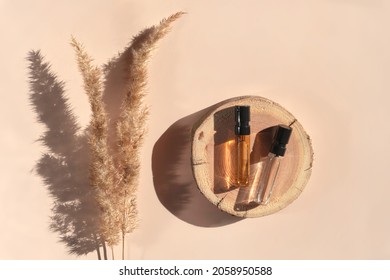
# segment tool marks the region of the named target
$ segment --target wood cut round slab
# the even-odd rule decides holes
[[[194,126],[192,132],[192,156],[191,161],[194,177],[199,189],[208,200],[221,210],[230,214],[240,217],[258,217],[271,214],[284,208],[296,199],[302,192],[311,174],[313,158],[313,152],[310,138],[301,125],[292,114],[278,104],[265,98],[257,96],[244,96],[226,100],[211,107],[208,111]],[[282,158],[278,176],[276,177],[274,189],[269,204],[252,207],[239,207],[237,198],[243,195],[251,185],[239,188],[234,186],[236,154],[234,127],[235,125],[234,114],[235,105],[249,105],[251,114],[251,152],[250,157],[251,183],[255,171],[261,169],[267,157],[272,141],[276,126],[280,124],[292,127],[292,132],[285,156]]]

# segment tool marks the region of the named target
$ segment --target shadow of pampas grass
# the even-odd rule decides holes
[[[121,240],[122,248],[122,259],[124,259],[125,236],[135,230],[138,225],[137,192],[140,168],[140,150],[147,132],[146,121],[150,110],[144,103],[147,80],[147,62],[158,41],[169,32],[171,24],[185,13],[179,12],[163,20],[157,25],[144,30],[134,37],[129,46],[120,54],[112,59],[103,68],[93,65],[93,60],[85,50],[84,46],[72,37],[71,44],[75,51],[80,72],[83,78],[85,92],[88,97],[92,114],[88,127],[82,131],[78,125],[77,120],[71,110],[64,92],[64,83],[58,80],[57,76],[51,72],[49,64],[44,62],[40,51],[32,51],[28,54],[30,91],[30,100],[39,122],[45,125],[47,129],[39,140],[47,150],[36,165],[36,171],[42,178],[54,200],[50,228],[60,234],[60,241],[64,243],[71,254],[84,255],[96,250],[99,259],[107,259],[106,243],[111,249],[111,255],[114,260],[114,248]],[[103,248],[103,257],[99,251]]]
[[[99,248],[103,246],[98,229],[98,210],[96,202],[92,193],[92,189],[88,181],[88,161],[89,155],[86,134],[82,133],[64,92],[64,85],[51,70],[49,64],[45,62],[42,54],[38,51],[30,51],[27,58],[29,66],[30,102],[39,122],[45,126],[46,130],[39,140],[47,150],[38,161],[35,167],[37,174],[41,176],[54,202],[51,216],[50,229],[59,234],[60,241],[64,243],[71,254],[84,255],[96,251],[99,259],[101,259],[101,254]]]

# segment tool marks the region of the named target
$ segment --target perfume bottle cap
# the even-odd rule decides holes
[[[288,144],[290,136],[292,132],[292,128],[288,126],[284,125],[279,125],[276,132],[272,146],[271,151],[271,153],[275,154],[277,156],[284,156],[286,151],[286,144]]]
[[[235,128],[235,134],[238,135],[250,135],[250,127],[249,123],[250,119],[250,106],[235,106],[235,119],[236,123]]]

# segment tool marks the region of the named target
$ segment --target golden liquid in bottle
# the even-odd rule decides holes
[[[238,135],[237,138],[237,185],[241,187],[246,186],[247,186],[249,181],[250,151],[250,135]]]

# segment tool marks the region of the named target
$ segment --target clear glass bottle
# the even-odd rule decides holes
[[[236,181],[237,186],[242,187],[247,187],[249,182],[250,162],[250,127],[249,123],[250,119],[250,106],[235,106],[235,117],[236,123],[235,128],[237,151]]]
[[[254,192],[255,196],[254,199],[254,203],[263,205],[267,205],[271,198],[275,185],[275,181],[278,175],[282,158],[285,154],[287,145],[292,132],[292,128],[284,125],[279,125],[275,134],[271,148],[269,153],[266,159],[263,164],[263,166],[259,180],[257,184],[252,186],[255,188]]]

